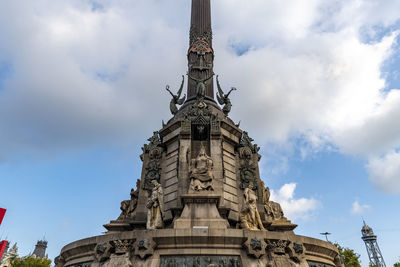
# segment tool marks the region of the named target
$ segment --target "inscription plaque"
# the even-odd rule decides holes
[[[240,256],[227,256],[221,255],[217,256],[199,255],[177,255],[175,256],[161,256],[161,260],[160,267],[218,267],[242,267]]]

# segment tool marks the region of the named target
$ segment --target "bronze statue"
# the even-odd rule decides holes
[[[166,86],[166,90],[171,94],[172,98],[170,104],[170,110],[173,115],[175,115],[178,111],[178,107],[177,109],[176,105],[182,105],[184,102],[186,98],[186,94],[181,98],[180,99],[182,91],[184,83],[184,77],[182,74],[182,82],[180,88],[177,93],[177,95],[174,95],[170,90],[170,89],[169,85]]]
[[[213,172],[213,162],[211,158],[206,153],[205,149],[203,145],[201,145],[199,153],[197,158],[191,160],[190,168],[190,172],[189,174],[191,182],[190,183],[190,187],[191,191],[201,191],[205,190],[209,191],[209,190],[213,191],[213,181],[214,177]]]
[[[164,211],[163,194],[163,190],[161,186],[157,181],[158,180],[154,180],[152,181],[153,187],[152,192],[148,200],[147,205],[148,211],[147,218],[147,222],[146,229],[159,229],[163,228],[163,215]]]
[[[240,216],[241,228],[249,230],[265,230],[264,226],[263,226],[257,207],[257,196],[253,190],[252,191],[253,186],[253,182],[250,182],[248,187],[244,190],[244,206],[241,212],[240,211]]]
[[[217,86],[218,90],[217,99],[220,105],[224,105],[223,110],[222,108],[223,113],[227,116],[231,110],[232,105],[230,100],[229,97],[230,93],[234,90],[236,90],[235,86],[234,88],[233,86],[230,91],[226,94],[222,91],[218,78],[219,77],[218,74],[216,79],[217,83]]]

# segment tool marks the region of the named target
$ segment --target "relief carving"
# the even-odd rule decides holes
[[[151,181],[154,180],[160,181],[161,172],[160,163],[159,163],[162,156],[163,149],[161,140],[157,131],[153,132],[153,136],[148,139],[149,144],[145,144],[142,148],[144,154],[148,154],[149,158],[149,162],[147,162],[147,166],[145,168],[145,172],[144,179],[143,188],[150,193],[153,187]]]
[[[303,258],[301,254],[297,254],[292,250],[294,250],[290,245],[291,242],[288,240],[267,240],[267,248],[269,263],[266,265],[269,267],[288,267],[305,266]]]
[[[147,217],[147,221],[146,228],[149,229],[159,229],[163,228],[163,215],[164,211],[163,194],[163,190],[161,186],[157,181],[158,180],[152,180],[152,182],[151,182],[153,186],[151,194],[147,202],[146,206],[148,210]]]
[[[241,147],[240,149],[239,147],[240,166],[239,171],[240,169],[240,178],[241,182],[240,186],[242,190],[243,189],[248,188],[249,184],[252,183],[252,190],[256,190],[257,189],[257,185],[256,180],[257,182],[256,169],[257,164],[253,159],[253,154],[252,150],[248,147]]]
[[[115,240],[105,243],[101,243],[96,245],[94,253],[94,261],[92,265],[94,267],[111,267],[120,266],[129,267],[133,266],[133,265],[130,259],[132,250],[132,240]]]
[[[158,182],[160,181],[161,173],[161,169],[158,160],[150,160],[145,170],[146,170],[144,180],[145,181],[144,184],[143,189],[148,190],[150,193],[153,187],[152,181],[155,180]]]
[[[134,254],[138,256],[142,259],[144,259],[148,256],[153,254],[155,249],[156,245],[152,238],[140,237],[139,237],[134,244],[135,250]]]
[[[154,131],[156,132],[153,132],[153,136],[149,138],[148,137],[149,144],[144,144],[144,146],[142,148],[143,153],[148,153],[150,150],[151,149],[158,146],[161,146],[162,144],[161,140],[159,136],[159,132],[158,131]]]
[[[199,79],[191,76],[190,74],[189,77],[192,83],[195,83],[196,87],[196,93],[197,99],[201,101],[204,99],[206,91],[206,87],[210,85],[212,81],[211,79],[213,76],[213,74],[203,79]]]
[[[247,254],[252,256],[256,258],[259,258],[265,254],[266,244],[264,240],[263,239],[255,238],[250,238],[250,236],[244,244],[244,246],[247,252]]]
[[[111,254],[111,246],[108,242],[106,243],[101,243],[96,245],[95,249],[94,258],[95,258],[94,262],[97,263],[102,263],[106,261],[110,258]]]
[[[243,147],[247,147],[251,149],[252,153],[259,153],[257,152],[261,149],[256,145],[258,144],[253,144],[251,143],[255,140],[249,137],[247,132],[245,131],[243,131],[242,136],[240,140],[240,146]]]
[[[267,249],[270,253],[278,255],[284,255],[287,247],[289,245],[290,241],[286,240],[267,240]]]

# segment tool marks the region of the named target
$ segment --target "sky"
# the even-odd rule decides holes
[[[0,231],[0,238],[18,243],[19,253],[25,255],[33,251],[36,241],[45,238],[49,242],[47,251],[51,259],[57,256],[64,245],[76,240],[103,233],[103,225],[118,217],[120,201],[127,199],[141,172],[140,149],[150,135],[171,117],[169,110],[170,95],[165,90],[166,83],[177,89],[187,69],[186,55],[190,20],[190,0],[83,0],[37,1],[2,0],[0,11],[0,207],[8,209]],[[329,240],[353,249],[361,256],[362,266],[368,266],[368,259],[360,232],[364,219],[374,230],[387,265],[391,266],[399,260],[400,214],[397,210],[400,203],[400,61],[399,33],[400,29],[400,1],[386,0],[247,0],[220,0],[212,2],[212,13],[216,72],[224,89],[234,86],[239,89],[230,95],[233,106],[230,117],[241,125],[261,148],[260,170],[262,178],[272,191],[272,198],[281,203],[288,218],[298,225],[295,233],[323,239],[321,232],[330,232]]]

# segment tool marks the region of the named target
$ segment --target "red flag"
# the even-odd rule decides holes
[[[0,244],[0,259],[2,258],[3,254],[8,243],[7,241],[2,241]]]
[[[6,209],[0,208],[0,226],[1,224],[3,219],[6,212]]]

